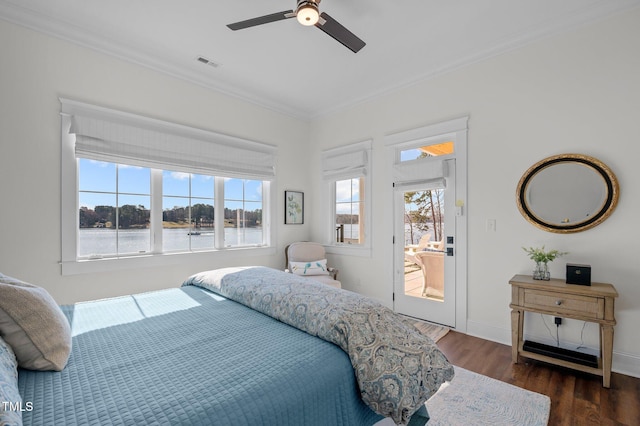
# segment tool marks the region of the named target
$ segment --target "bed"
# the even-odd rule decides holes
[[[452,378],[454,369],[432,343],[414,335],[409,323],[367,298],[269,268],[249,267],[207,271],[188,278],[183,287],[59,307],[61,314],[67,322],[72,341],[66,364],[44,371],[15,367],[18,396],[12,392],[12,346],[0,339],[1,366],[7,371],[0,387],[9,405],[0,405],[0,424],[53,425],[371,425],[388,416],[399,424],[424,424],[427,418],[423,403],[443,382]],[[375,327],[408,330],[400,347],[393,347],[388,339],[377,337]],[[0,319],[0,336],[6,337]]]

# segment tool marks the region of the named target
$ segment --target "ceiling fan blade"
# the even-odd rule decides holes
[[[322,18],[315,26],[317,27],[351,50],[356,53],[367,44],[323,11],[320,16]]]
[[[247,28],[268,23],[295,17],[295,14],[293,10],[284,11],[263,16],[242,21],[226,25],[232,30],[238,30]]]

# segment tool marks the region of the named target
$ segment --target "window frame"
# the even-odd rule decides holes
[[[323,205],[328,206],[325,210],[324,228],[325,252],[332,254],[371,257],[372,251],[372,235],[371,231],[372,215],[372,183],[371,178],[372,156],[372,140],[360,142],[327,150],[322,153],[323,158],[352,154],[356,152],[362,152],[365,157],[362,169],[358,166],[351,172],[342,173],[338,176],[329,176],[324,170],[321,172],[324,183],[323,196]],[[335,221],[336,213],[336,182],[360,177],[360,186],[365,188],[360,194],[361,212],[360,222],[361,222],[360,230],[364,235],[364,242],[360,244],[346,243],[340,243],[336,241],[336,225]]]
[[[69,275],[124,270],[149,267],[157,267],[188,262],[199,262],[210,261],[212,255],[221,261],[237,258],[239,250],[244,256],[276,255],[276,248],[272,245],[276,239],[274,222],[275,214],[275,179],[263,180],[262,196],[263,200],[263,246],[239,246],[225,247],[216,243],[216,248],[203,250],[180,252],[162,252],[161,239],[155,238],[152,229],[151,236],[151,251],[147,253],[104,257],[97,259],[79,258],[77,254],[79,231],[79,174],[78,159],[75,153],[75,134],[69,134],[71,119],[69,114],[61,113],[61,275]],[[162,186],[162,172],[152,168],[151,179],[151,223],[159,223],[160,231],[162,228],[162,192],[154,196]],[[215,205],[224,206],[223,177],[216,174]],[[175,125],[174,131],[179,132],[184,126]],[[203,174],[201,170],[193,170],[193,174]],[[248,175],[245,179],[260,180]],[[224,215],[224,209],[216,209],[216,215],[219,210]]]

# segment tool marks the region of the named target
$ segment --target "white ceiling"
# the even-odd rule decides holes
[[[294,18],[238,31],[230,31],[225,24],[295,8],[295,0],[0,0],[0,18],[8,20],[196,83],[301,118],[319,116],[522,45],[545,36],[569,30],[640,5],[640,0],[366,0],[323,0],[319,9],[329,14],[368,44],[356,55],[317,28],[300,26]],[[205,65],[196,60],[200,55],[220,64],[217,68]]]

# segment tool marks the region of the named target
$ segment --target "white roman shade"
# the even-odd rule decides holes
[[[141,116],[64,99],[61,99],[62,113],[70,116],[72,122],[68,133],[76,135],[75,152],[77,157],[159,169],[250,179],[269,180],[275,178],[276,147],[226,135]]]
[[[438,158],[423,158],[394,164],[393,171],[393,180],[396,186],[416,183],[439,182],[444,182],[444,177],[447,176],[447,168],[445,160]]]
[[[366,176],[370,168],[371,141],[367,141],[325,151],[322,154],[322,175],[324,180],[339,180]]]

